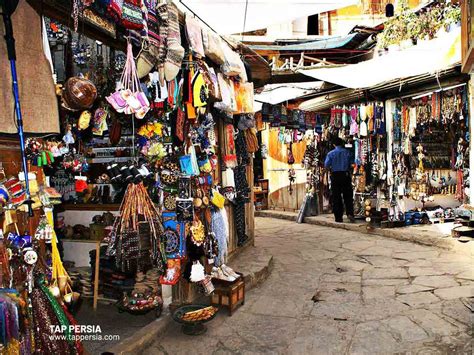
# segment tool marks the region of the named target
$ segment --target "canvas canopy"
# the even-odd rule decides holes
[[[364,89],[395,80],[420,75],[426,73],[435,73],[461,62],[461,32],[459,27],[449,32],[429,41],[421,41],[416,45],[404,50],[397,51],[369,60],[355,64],[351,64],[340,67],[331,68],[303,69],[298,72],[316,79],[335,84],[348,88],[357,89]]]

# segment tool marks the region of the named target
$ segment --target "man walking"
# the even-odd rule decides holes
[[[353,162],[353,156],[350,151],[344,147],[344,141],[338,137],[333,140],[334,149],[327,154],[325,161],[325,168],[331,170],[331,180],[332,206],[336,222],[343,222],[344,204],[345,206],[346,213],[351,222],[354,222],[353,199],[353,194],[352,183],[350,173],[350,169]]]

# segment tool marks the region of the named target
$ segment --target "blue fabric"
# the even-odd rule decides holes
[[[216,256],[215,265],[219,266],[225,263],[225,259],[227,254],[228,245],[227,244],[227,229],[222,210],[214,209],[211,213],[211,229],[214,234],[216,238],[217,242],[218,255]]]
[[[336,148],[328,153],[325,160],[325,167],[329,169],[333,172],[345,172],[349,170],[353,161],[353,156],[351,152],[345,148],[338,145]]]

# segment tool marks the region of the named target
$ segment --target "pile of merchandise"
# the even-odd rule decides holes
[[[435,196],[444,195],[450,196],[461,203],[465,202],[467,197],[466,190],[469,186],[469,131],[468,126],[469,118],[467,104],[467,90],[465,86],[453,89],[434,93],[416,100],[408,100],[396,106],[393,111],[393,168],[391,203],[391,215],[396,220],[404,220],[403,207],[400,203],[405,196],[424,204],[428,202],[437,201]],[[452,210],[448,208],[436,218],[441,218],[441,214],[452,217]]]
[[[4,219],[3,230],[0,234],[1,286],[0,291],[2,320],[0,325],[4,331],[1,341],[2,351],[13,354],[48,353],[58,352],[62,353],[81,354],[83,350],[80,341],[74,337],[69,326],[77,323],[67,308],[78,302],[80,294],[73,290],[71,279],[63,265],[59,254],[57,237],[54,231],[52,210],[51,205],[40,205],[33,210],[35,214],[43,214],[40,219],[35,233],[31,234],[17,224],[19,220],[15,206],[7,203],[2,210]],[[63,327],[65,338],[54,340],[50,337],[53,326]]]
[[[306,151],[302,163],[307,172],[307,192],[313,194],[317,192],[330,209],[330,174],[324,167],[324,158],[331,149],[332,138],[339,137],[345,141],[347,147],[354,155],[354,167],[352,173],[352,180],[355,194],[354,205],[355,215],[371,221],[401,221],[408,225],[452,219],[452,206],[456,200],[460,203],[466,202],[469,185],[469,155],[468,102],[466,86],[460,85],[455,88],[435,92],[419,98],[394,101],[392,112],[387,112],[383,102],[366,102],[332,107],[327,115],[287,108],[283,105],[263,104],[261,113],[263,121],[269,123],[271,129],[277,129],[279,142],[286,144],[291,186],[291,171],[294,163],[292,143],[306,141]],[[412,218],[414,213],[435,208],[436,196],[443,196],[453,201],[436,213],[418,214],[419,218]]]
[[[96,2],[89,4],[75,0],[74,18],[95,16],[103,19],[101,28],[127,34],[125,53],[118,53],[102,44],[91,45],[83,36],[69,38],[64,29],[52,20],[48,22],[48,35],[53,49],[61,52],[61,41],[74,41],[74,69],[58,88],[62,109],[64,137],[30,143],[29,159],[37,165],[46,166],[53,185],[64,194],[65,200],[80,205],[120,203],[120,208],[110,232],[103,233],[108,244],[107,261],[101,254],[100,267],[110,271],[109,275],[101,271],[101,291],[117,298],[120,288],[129,301],[136,294],[144,294],[145,290],[138,290],[139,280],[123,285],[130,275],[154,273],[149,283],[175,285],[183,278],[194,283],[206,284],[209,292],[211,275],[227,275],[230,270],[212,273],[212,269],[225,265],[231,234],[234,248],[247,243],[246,204],[250,202],[250,190],[247,174],[252,154],[259,150],[253,108],[253,84],[244,58],[235,50],[239,47],[207,29],[193,16],[186,14],[183,22],[177,7],[173,2]],[[66,221],[73,226],[73,235],[89,233],[87,229]],[[90,225],[90,238],[94,240],[94,230],[105,224],[97,222]],[[128,275],[125,279],[116,278],[123,274]],[[115,267],[107,265],[113,260]],[[229,227],[229,219],[235,224]]]

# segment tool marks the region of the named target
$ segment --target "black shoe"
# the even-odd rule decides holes
[[[343,219],[342,218],[340,219],[335,219],[335,222],[338,223],[343,223]]]
[[[354,216],[348,216],[348,218],[350,222],[351,223],[355,223],[355,219]]]

